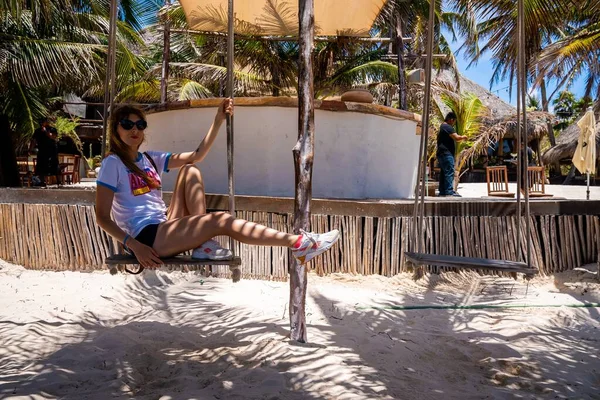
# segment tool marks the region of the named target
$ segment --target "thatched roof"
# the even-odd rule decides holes
[[[557,145],[549,149],[542,155],[542,159],[545,164],[551,164],[566,159],[572,159],[577,146],[579,136],[581,131],[577,123],[574,123],[561,132],[557,139]],[[600,160],[600,123],[597,123],[596,137],[597,155]]]
[[[517,134],[517,114],[511,115],[496,119],[490,118],[484,118],[484,125],[488,127],[482,130],[473,140],[473,145],[459,155],[460,159],[465,160],[477,156],[486,152],[489,146],[497,142],[503,138],[515,138]],[[548,134],[548,124],[553,122],[555,118],[553,115],[545,112],[529,112],[527,115],[527,138],[528,142],[539,139]]]
[[[513,113],[500,118],[496,118],[488,117],[484,118],[483,124],[488,127],[484,133],[488,135],[492,135],[499,139],[501,137],[509,139],[516,138],[518,125],[516,112]],[[548,134],[548,125],[553,124],[556,119],[553,114],[539,111],[527,112],[527,137],[529,141],[540,139]]]

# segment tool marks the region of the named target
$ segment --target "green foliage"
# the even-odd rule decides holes
[[[77,118],[72,119],[60,116],[56,116],[53,124],[56,129],[58,133],[58,138],[67,137],[71,139],[74,143],[79,153],[83,155],[83,145],[79,137],[76,132],[76,129],[79,125],[79,119]]]
[[[541,111],[541,106],[539,98],[529,95],[527,96],[528,102],[527,107],[527,111]]]
[[[486,114],[487,109],[476,95],[472,93],[452,94],[446,92],[441,94],[441,100],[450,110],[456,114],[457,118],[455,129],[459,135],[465,135],[470,138],[474,137],[481,130],[481,117]],[[468,146],[468,142],[462,142],[463,147]]]
[[[577,100],[573,93],[565,90],[560,92],[558,97],[553,101],[554,109],[554,114],[560,119],[559,128],[563,128],[574,122],[592,103],[591,98],[585,96]]]
[[[65,136],[70,137],[76,136],[76,129],[79,125],[79,119],[77,118],[71,119],[60,116],[56,116],[53,126],[57,129],[59,139]]]
[[[46,116],[55,109],[52,99],[68,94],[101,98],[106,64],[108,21],[108,2],[104,0],[86,0],[75,2],[64,0],[51,1],[45,0],[0,0],[0,89],[4,95],[0,98],[0,112],[7,116],[21,143],[27,142],[37,125],[40,118]],[[160,5],[155,1],[121,0],[120,19],[117,37],[118,50],[117,57],[118,80],[117,85],[119,89],[143,77],[147,73],[148,64],[140,52],[145,46],[138,29],[146,21],[152,21],[151,15],[155,15]]]

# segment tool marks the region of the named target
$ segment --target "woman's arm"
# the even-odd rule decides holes
[[[227,115],[233,115],[233,99],[225,99],[220,105],[214,120],[207,134],[194,152],[190,152],[174,154],[169,158],[167,169],[179,168],[185,165],[199,162],[203,160],[208,153],[218,134],[220,128]]]
[[[159,256],[152,248],[141,243],[126,234],[113,220],[111,216],[111,210],[114,197],[114,192],[105,186],[98,185],[96,191],[96,218],[97,224],[113,238],[127,246],[135,255],[142,266],[147,267],[154,267],[161,264]]]

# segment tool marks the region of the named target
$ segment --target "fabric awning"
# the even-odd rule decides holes
[[[323,36],[346,36],[369,37],[369,32],[381,10],[387,0],[315,0],[315,34]],[[235,25],[235,33],[271,36],[298,36],[298,0],[237,0],[234,4],[236,20]],[[228,0],[179,0],[185,12],[190,29],[209,32],[227,32]]]

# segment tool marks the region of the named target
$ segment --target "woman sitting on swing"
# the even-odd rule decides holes
[[[217,136],[220,128],[227,115],[233,115],[233,100],[225,99],[219,107],[214,121],[207,134],[195,151],[175,154],[157,151],[138,152],[140,145],[144,142],[147,125],[144,114],[139,108],[123,106],[111,113],[109,138],[110,154],[103,160],[97,180],[96,215],[99,226],[133,253],[143,267],[157,267],[162,263],[159,257],[170,257],[193,248],[192,257],[196,259],[213,260],[227,260],[232,258],[232,251],[220,247],[212,238],[223,234],[243,243],[268,246],[289,246],[297,260],[303,264],[330,248],[338,239],[340,233],[336,230],[323,234],[302,232],[298,235],[281,232],[255,223],[236,218],[225,212],[206,213],[204,186],[200,170],[194,165],[205,158]],[[180,168],[169,209],[162,200],[161,173],[175,168]]]

